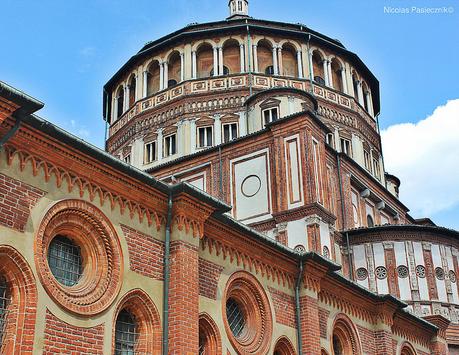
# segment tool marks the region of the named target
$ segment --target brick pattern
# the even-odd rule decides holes
[[[329,311],[322,308],[319,308],[319,318],[320,334],[321,338],[327,339],[327,323],[329,316],[330,312]]]
[[[362,350],[364,354],[379,354],[379,352],[376,352],[375,337],[375,332],[361,326],[357,326],[357,328],[361,342]]]
[[[224,267],[214,263],[201,258],[199,258],[199,295],[215,300],[217,299],[218,280],[219,280],[222,270],[223,272]]]
[[[67,354],[72,355],[90,355],[103,355],[104,333],[104,326],[100,325],[92,328],[83,328],[70,325],[60,320],[47,309],[46,316],[46,322],[44,340],[44,346],[43,355]]]
[[[320,354],[321,351],[320,346],[320,339],[319,316],[318,300],[309,296],[300,297],[300,318],[302,330],[302,341],[303,351],[307,354]]]
[[[293,296],[291,296],[284,292],[278,290],[268,286],[269,291],[270,291],[276,317],[276,322],[287,326],[292,328],[296,328],[295,311],[295,300]]]
[[[130,269],[142,275],[158,280],[163,280],[164,272],[163,262],[164,256],[164,243],[155,239],[148,235],[140,232],[125,225],[121,225],[121,228],[125,236],[127,242],[130,262]]]
[[[183,241],[173,241],[171,244],[171,261],[170,284],[169,325],[169,354],[174,355],[198,354],[198,350],[199,298],[198,271],[199,267],[198,252],[197,247]]]
[[[386,266],[388,275],[388,285],[390,294],[396,297],[400,297],[400,295],[398,283],[398,275],[396,269],[396,264],[395,251],[392,247],[391,249],[387,249],[384,251],[385,255]]]
[[[429,290],[429,295],[430,299],[438,299],[438,293],[435,279],[433,262],[432,255],[431,251],[423,249],[423,254],[425,263],[426,277]]]
[[[30,214],[30,210],[35,206],[39,199],[45,195],[45,192],[32,186],[2,174],[0,174],[0,225],[1,225],[23,232],[24,230]]]

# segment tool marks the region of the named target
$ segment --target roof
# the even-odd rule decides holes
[[[375,232],[402,232],[435,233],[440,234],[451,237],[459,239],[459,231],[443,227],[432,225],[426,225],[407,224],[403,225],[388,225],[369,227],[352,229],[341,232],[343,233],[347,233],[350,237],[354,236],[358,236],[363,234],[367,234]]]
[[[122,78],[124,74],[132,68],[135,64],[144,59],[156,51],[170,45],[174,42],[187,39],[191,37],[209,33],[234,31],[241,28],[245,31],[256,30],[273,32],[279,34],[287,34],[299,37],[309,37],[327,47],[329,47],[351,59],[358,70],[366,76],[371,84],[375,106],[375,112],[379,112],[379,82],[358,55],[346,49],[340,41],[329,37],[311,29],[305,25],[257,19],[248,17],[246,18],[230,18],[225,20],[200,24],[197,23],[191,24],[156,40],[149,42],[142,47],[139,52],[130,58],[109,80],[104,87],[104,91],[108,92],[114,84]]]

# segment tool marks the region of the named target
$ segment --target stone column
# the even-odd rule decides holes
[[[168,62],[164,62],[164,89],[167,89],[168,87]]]
[[[369,90],[366,94],[366,97],[368,109],[368,113],[369,113],[371,117],[374,117],[374,112],[372,98],[370,91]]]
[[[343,88],[343,92],[346,94],[348,94],[347,81],[346,72],[345,68],[342,68],[341,71],[341,77]]]
[[[362,83],[360,80],[358,83],[358,101],[362,107],[363,105],[364,107],[364,104],[363,99],[364,101],[363,92]]]
[[[244,44],[240,44],[240,72],[243,73],[245,72],[245,55],[244,57],[245,52],[244,48]]]
[[[160,69],[160,91],[164,89],[164,67],[163,62],[161,62],[159,63]]]
[[[218,76],[219,72],[218,61],[218,47],[214,47],[213,50],[213,77]]]
[[[117,120],[118,116],[118,102],[119,98],[114,95],[113,102],[113,117],[112,122],[115,122]]]
[[[217,114],[216,113],[213,117],[214,121],[213,127],[214,137],[214,144],[212,145],[217,145],[221,144],[222,140],[222,130],[221,119],[221,115]]]
[[[148,93],[148,71],[145,70],[143,73],[143,90],[142,95],[143,93],[143,98],[146,98]]]
[[[179,156],[183,156],[184,152],[184,142],[185,138],[184,129],[184,122],[183,120],[179,120],[177,123],[177,151]]]
[[[279,75],[284,75],[283,66],[283,64],[282,49],[279,45],[278,50],[278,63],[279,67],[278,71]]]
[[[196,132],[196,120],[194,119],[192,119],[188,122],[190,122],[190,152],[193,153],[196,151],[196,145],[197,141]]]
[[[301,50],[298,50],[297,53],[297,58],[298,72],[298,76],[299,78],[303,78],[304,76],[303,72],[302,55]]]
[[[223,48],[221,46],[218,48],[219,52],[219,75],[224,75],[224,63],[223,52]]]
[[[320,232],[320,219],[317,215],[313,215],[306,218],[305,222],[307,226],[307,246],[308,251],[317,253],[322,255],[321,239]]]
[[[253,54],[254,72],[257,73],[259,72],[258,63],[258,57],[257,44],[253,45]]]
[[[329,82],[328,67],[328,61],[325,59],[324,59],[322,64],[323,64],[324,79],[326,87],[327,86],[329,86]]]
[[[182,83],[185,79],[185,57],[184,59],[185,54],[182,52],[181,54],[180,52],[181,66],[180,76],[180,80]]]
[[[130,90],[129,85],[126,84],[124,87],[124,100],[123,113],[127,111],[129,108],[129,100]]]
[[[163,158],[163,129],[161,128],[157,130],[157,160],[159,164]]]
[[[313,58],[313,54],[314,53],[310,52],[308,54],[308,65],[310,69],[310,74],[311,78],[309,79],[314,80],[314,75]]]
[[[196,79],[197,77],[197,58],[196,51],[192,51],[192,79]]]
[[[278,67],[278,60],[277,51],[277,47],[275,44],[273,47],[273,61],[274,75],[278,75],[279,74]]]
[[[332,72],[331,61],[327,61],[328,72],[329,82],[329,86],[333,88],[334,87],[333,78]]]

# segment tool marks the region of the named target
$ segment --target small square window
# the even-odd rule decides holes
[[[340,138],[341,149],[341,153],[342,152],[347,155],[351,157],[352,157],[351,142],[350,140],[344,138]]]
[[[129,154],[130,155],[126,155],[123,159],[126,164],[131,164],[131,155]]]
[[[371,174],[371,160],[370,153],[368,151],[364,150],[364,161],[366,170],[370,172]]]
[[[279,119],[279,108],[277,107],[273,107],[275,108],[271,108],[263,110],[262,112],[264,123],[264,125],[266,125]]]
[[[177,141],[176,134],[172,134],[164,138],[164,149],[163,153],[164,157],[168,157],[173,155],[176,154],[177,150]]]
[[[334,136],[333,133],[328,133],[326,136],[326,143],[330,146],[334,148],[335,148],[334,140]]]
[[[153,142],[152,142],[145,144],[144,155],[144,163],[147,164],[151,163],[156,160],[157,160],[157,154],[156,141],[155,141]]]
[[[213,129],[212,125],[207,127],[202,127],[198,128],[198,146],[199,148],[210,147],[213,145]]]
[[[381,180],[381,175],[379,159],[377,158],[373,158],[373,169],[375,177],[379,180]]]
[[[232,123],[228,124],[224,124],[223,127],[223,142],[226,143],[238,137],[238,124],[236,123]]]

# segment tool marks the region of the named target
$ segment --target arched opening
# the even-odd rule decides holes
[[[200,45],[196,53],[197,57],[197,73],[198,78],[206,78],[210,76],[214,66],[213,59],[213,49],[211,45],[207,43],[203,43],[205,44]]]
[[[258,44],[257,48],[258,66],[259,71],[268,75],[274,75],[273,62],[273,53],[272,46],[269,42],[265,40],[261,40]]]
[[[115,355],[124,355],[135,354],[138,338],[138,325],[136,320],[134,316],[127,310],[123,309],[118,315],[115,326]]]
[[[367,227],[374,227],[374,221],[372,216],[371,215],[367,215]]]
[[[157,93],[160,89],[160,67],[159,62],[155,60],[149,66],[147,72],[147,96],[153,95],[153,94]]]
[[[180,54],[178,51],[174,51],[169,57],[168,62],[168,79],[167,88],[172,87],[178,84],[181,80],[181,59]]]
[[[352,78],[354,93],[354,98],[358,100],[359,96],[358,97],[358,92],[359,80],[356,73],[354,72],[353,71]]]
[[[276,343],[275,349],[274,350],[273,355],[294,355],[296,354],[293,346],[289,339],[285,337],[281,337]]]
[[[221,354],[221,340],[217,325],[215,323],[210,316],[206,314],[202,314],[199,318],[199,355],[206,355]]]
[[[401,350],[400,355],[416,355],[416,352],[413,346],[410,344],[406,342],[402,345],[402,346]]]
[[[145,354],[143,353],[154,354],[159,353],[161,349],[161,338],[160,319],[156,307],[149,297],[141,290],[137,289],[129,292],[118,305],[115,315],[115,324],[113,338],[113,346],[115,354]]]
[[[124,87],[122,86],[120,86],[117,91],[116,99],[117,103],[117,118],[121,117],[123,115],[124,111]]]
[[[298,69],[298,65],[296,52],[297,52],[294,46],[289,43],[288,43],[283,46],[282,53],[282,57],[283,75],[286,76],[297,77],[299,76]]]
[[[331,342],[332,346],[332,355],[360,355],[361,351],[360,344],[358,340],[357,334],[349,318],[345,314],[341,314],[336,317],[333,329]]]
[[[137,80],[135,75],[132,75],[131,79],[129,82],[129,107],[132,107],[134,104],[136,100],[136,92]]]
[[[312,64],[313,68],[314,78],[313,78],[315,82],[321,85],[325,85],[325,78],[324,69],[323,65],[324,59],[319,51],[315,50],[313,53],[312,58]]]
[[[362,82],[362,86],[363,98],[364,107],[365,111],[369,112],[369,104],[368,99],[369,97],[368,92],[369,90],[367,84],[364,82]]]
[[[35,324],[37,301],[37,293],[35,279],[29,266],[22,256],[13,248],[9,246],[0,246],[0,348],[2,354],[17,354],[30,353],[30,344],[33,344],[35,332]]]
[[[344,92],[344,84],[342,78],[342,74],[343,67],[339,60],[335,58],[333,58],[331,62],[332,76],[333,87],[337,90]]]
[[[225,42],[223,46],[223,59],[224,67],[228,68],[228,73],[224,73],[224,75],[232,74],[241,72],[241,67],[240,48],[239,41],[232,39]]]

